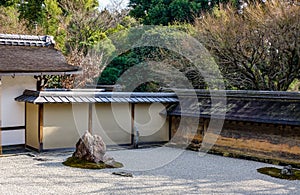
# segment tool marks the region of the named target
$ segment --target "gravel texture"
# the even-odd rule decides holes
[[[25,154],[0,158],[0,168],[1,172],[0,183],[0,194],[244,194],[254,195],[257,194],[300,194],[299,185],[300,181],[295,181],[281,180],[257,173],[256,169],[267,166],[275,166],[267,164],[251,161],[229,158],[218,156],[198,153],[179,149],[162,147],[162,148],[131,150],[116,150],[107,152],[118,161],[126,165],[121,169],[89,170],[67,167],[61,163],[73,153],[69,152],[52,152],[40,154],[34,157]],[[112,174],[112,172],[123,172],[132,173],[133,177],[124,177]]]

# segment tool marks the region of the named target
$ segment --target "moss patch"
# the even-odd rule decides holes
[[[300,170],[295,169],[291,170],[293,171],[293,175],[290,176],[286,175],[282,175],[281,173],[281,169],[276,168],[272,167],[265,167],[263,168],[257,169],[258,172],[263,174],[268,175],[272,177],[283,179],[292,180],[300,180]]]
[[[108,165],[104,163],[96,163],[84,160],[74,157],[70,157],[64,162],[62,163],[66,166],[68,166],[77,168],[90,169],[97,169],[114,168],[119,168],[123,167],[123,164],[119,162],[114,162],[116,163],[112,166],[113,165]]]
[[[282,166],[291,165],[295,168],[296,168],[300,169],[299,157],[297,159],[295,155],[295,160],[289,159],[278,158],[269,156],[268,153],[264,154],[265,153],[260,153],[253,151],[249,151],[251,152],[244,150],[231,148],[229,147],[223,147],[215,146],[207,153],[218,155],[223,155],[221,156],[236,158],[250,160],[266,163],[271,164],[278,165]]]

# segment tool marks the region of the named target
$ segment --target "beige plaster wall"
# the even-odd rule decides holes
[[[44,117],[43,140],[43,149],[71,148],[75,147],[76,143],[79,139],[82,134],[88,129],[88,104],[44,104]]]
[[[165,116],[160,115],[160,111],[161,112],[165,109],[165,105],[159,103],[145,104],[136,104],[135,107],[135,124],[138,129],[140,134],[140,138],[139,141],[142,142],[155,142],[168,141],[169,137],[169,127],[167,119]]]
[[[93,108],[93,133],[101,136],[107,145],[126,144],[131,144],[131,109],[130,104],[126,103],[116,103],[111,105],[110,103],[103,103],[101,104],[96,104]]]
[[[80,137],[88,128],[89,104],[44,104],[43,139],[43,149],[73,148]],[[96,104],[92,106],[92,133],[100,135],[107,145],[126,144],[131,144],[131,132],[132,128],[131,115],[131,105],[127,103],[116,103],[112,104],[108,103],[103,103],[101,104]],[[135,123],[140,133],[140,142],[153,142],[168,141],[169,136],[169,132],[168,122],[165,117],[158,114],[165,109],[164,105],[157,103],[152,104],[135,104]]]
[[[26,103],[26,129],[25,140],[26,146],[28,146],[32,147],[36,149],[39,149],[39,133],[38,135],[39,129],[39,109],[38,105],[33,104],[29,103]]]

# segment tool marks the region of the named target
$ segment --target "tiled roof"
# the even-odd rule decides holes
[[[55,44],[55,42],[52,36],[43,36],[25,35],[7,34],[0,34],[0,45],[22,46],[38,46],[43,47],[53,45]]]
[[[0,75],[30,74],[36,75],[37,74],[69,74],[77,72],[80,70],[79,67],[68,65],[62,53],[54,48],[54,44],[53,37],[49,36],[40,36],[22,35],[0,34]]]
[[[103,92],[100,90],[77,90],[59,91],[53,90],[55,91],[39,91],[41,92],[35,91],[25,90],[23,94],[15,99],[16,101],[23,102],[27,102],[36,104],[55,103],[153,103],[157,102],[162,103],[174,103],[179,101],[174,93],[138,93],[132,92],[134,93],[122,92]]]
[[[167,114],[171,116],[183,116],[198,117],[207,118],[218,118],[220,112],[220,117],[222,117],[223,110],[225,114],[225,119],[231,120],[263,123],[267,123],[289,125],[300,125],[300,93],[296,92],[277,92],[255,91],[224,91],[221,93],[215,93],[210,95],[209,91],[200,91],[197,92],[197,97],[193,96],[189,93],[180,92],[180,97],[184,99],[180,104],[170,106],[167,110]],[[214,104],[211,103],[213,99]]]
[[[155,93],[102,92],[101,90],[79,90],[57,91],[33,91],[25,90],[23,94],[15,99],[16,101],[33,103],[37,104],[56,103],[152,103],[156,102],[165,103],[171,103],[167,110],[168,116],[183,116],[209,118],[223,118],[225,112],[225,119],[230,120],[252,122],[277,124],[288,125],[300,125],[300,93],[296,92],[276,92],[254,91],[222,91],[210,93],[209,91],[201,90],[197,91],[195,97],[193,93],[185,92],[168,93],[170,92]]]

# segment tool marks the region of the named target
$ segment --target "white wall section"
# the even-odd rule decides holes
[[[16,77],[6,76],[2,76],[1,79],[0,107],[1,127],[3,128],[8,127],[12,127],[25,126],[25,107],[24,103],[16,102],[14,99],[23,93],[24,89],[30,89],[35,90],[36,86],[36,81],[33,76],[24,76]],[[25,140],[25,130],[11,130],[9,131],[1,131],[2,138],[1,145],[7,145],[24,144]]]

